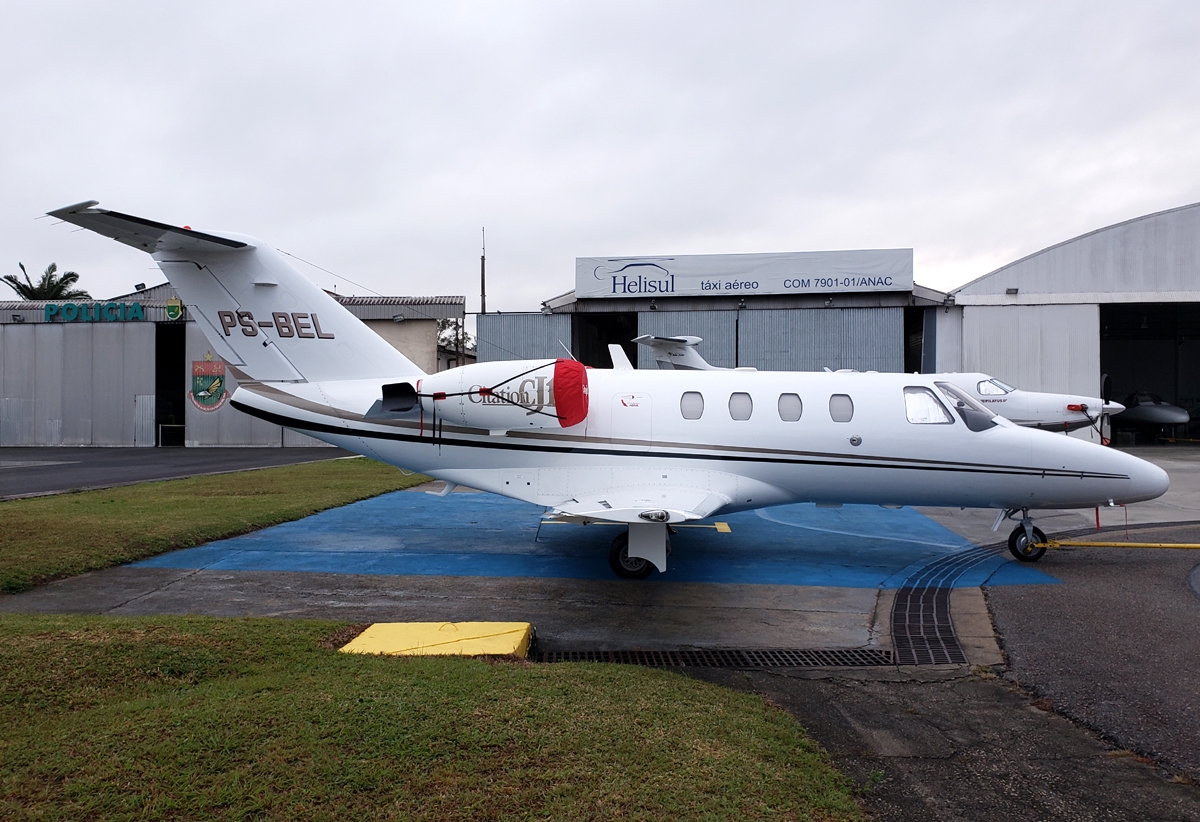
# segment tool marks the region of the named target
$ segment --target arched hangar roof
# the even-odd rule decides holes
[[[1132,219],[1093,231],[1049,247],[1000,268],[950,292],[958,305],[995,305],[1148,302],[1200,302],[1200,202]]]

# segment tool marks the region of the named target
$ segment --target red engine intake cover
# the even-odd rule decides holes
[[[553,380],[555,406],[561,427],[570,427],[578,424],[587,418],[589,404],[589,394],[587,373],[584,365],[574,360],[566,359],[556,359]]]

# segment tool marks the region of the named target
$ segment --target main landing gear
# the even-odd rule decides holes
[[[1042,558],[1046,551],[1046,536],[1043,531],[1033,525],[1027,508],[1021,509],[1022,517],[1021,523],[1013,530],[1008,539],[1008,547],[1012,555],[1018,560],[1024,562],[1035,562]],[[1002,516],[1011,517],[1017,509],[1011,509]]]
[[[612,541],[609,554],[610,567],[617,576],[628,579],[643,579],[650,575],[655,569],[655,564],[646,558],[629,555],[629,531],[625,530],[616,536]],[[666,536],[667,529],[663,527],[665,542],[663,560],[665,566],[665,557],[671,550],[669,536]]]

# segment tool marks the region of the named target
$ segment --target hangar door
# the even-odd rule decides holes
[[[828,308],[785,310],[743,310],[738,312],[737,365],[769,370],[819,371],[826,367],[835,370],[846,368],[862,371],[901,372],[904,367],[905,343],[904,307],[829,309]]]
[[[962,318],[962,371],[982,371],[1024,390],[1099,396],[1100,390],[1100,361],[1097,306],[1093,304],[1067,305],[964,306]]]
[[[697,352],[710,364],[720,367],[735,367],[737,352],[737,319],[739,311],[653,311],[638,313],[638,334],[660,336],[697,336],[704,340],[697,347]],[[638,369],[657,368],[651,350],[645,346],[638,346],[636,365]]]
[[[1157,394],[1168,402],[1193,412],[1200,407],[1200,305],[1193,303],[1133,303],[1100,305],[1100,349],[1101,371],[1111,379],[1110,397],[1120,403],[1129,395],[1139,391]]]

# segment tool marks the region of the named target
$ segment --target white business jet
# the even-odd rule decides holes
[[[356,452],[441,479],[549,507],[556,518],[577,522],[607,521],[629,524],[610,546],[610,565],[619,576],[637,579],[667,568],[668,526],[721,513],[799,502],[999,508],[996,524],[1021,513],[1008,545],[1018,560],[1034,561],[1045,552],[1045,535],[1031,524],[1030,509],[1080,508],[1153,499],[1168,490],[1168,476],[1159,467],[1115,450],[1011,424],[944,378],[915,374],[589,369],[571,359],[486,362],[427,375],[268,247],[252,237],[181,228],[98,208],[93,200],[49,213],[152,255],[238,383],[230,404],[239,410]]]

